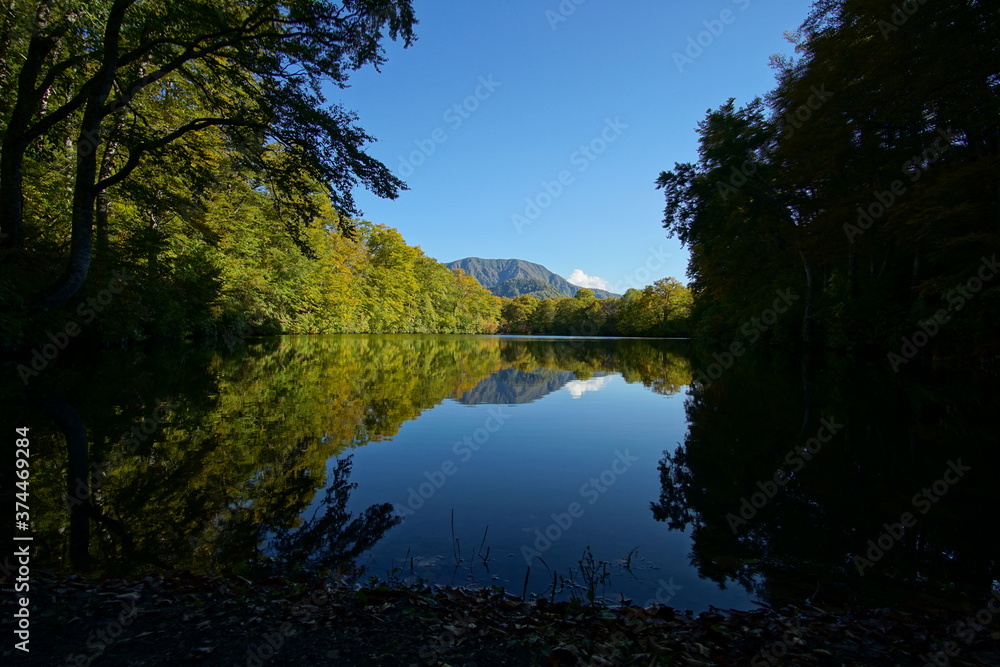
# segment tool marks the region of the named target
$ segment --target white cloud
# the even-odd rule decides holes
[[[567,278],[568,282],[581,287],[602,289],[608,291],[613,291],[613,285],[607,281],[597,276],[589,276],[579,269],[575,269]]]

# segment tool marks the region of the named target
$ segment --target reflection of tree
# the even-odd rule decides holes
[[[351,449],[394,437],[401,425],[448,398],[458,399],[498,371],[533,373],[568,379],[615,372],[664,393],[671,393],[690,380],[690,365],[674,343],[659,341],[546,341],[464,336],[304,336],[249,340],[221,351],[187,345],[157,350],[151,355],[129,350],[107,351],[92,361],[83,359],[48,369],[31,388],[41,394],[57,396],[75,413],[73,425],[39,413],[32,416],[32,490],[38,508],[35,541],[39,562],[49,569],[84,567],[87,557],[98,570],[127,570],[151,566],[226,571],[255,558],[262,548],[261,525],[275,535],[294,529],[304,508],[328,485],[327,462]],[[0,387],[0,395],[22,401],[23,384]],[[83,502],[66,504],[76,493]]]
[[[66,402],[55,397],[37,400],[37,405],[51,417],[65,438],[67,457],[67,494],[70,498],[75,494],[79,494],[78,479],[89,480],[89,449],[84,425],[79,416]],[[74,568],[86,570],[90,567],[89,543],[90,539],[90,515],[100,516],[93,502],[93,494],[89,495],[70,505],[69,531],[69,558]]]
[[[660,461],[661,494],[651,508],[654,518],[675,530],[692,530],[692,561],[702,575],[720,583],[735,580],[772,604],[799,603],[816,593],[837,600],[864,598],[885,585],[906,591],[918,579],[941,585],[960,580],[986,591],[998,574],[991,558],[999,545],[996,538],[983,536],[974,508],[995,506],[989,495],[989,477],[997,461],[985,405],[997,390],[960,384],[930,388],[854,363],[850,368],[826,367],[815,373],[793,361],[748,354],[710,386],[693,385],[685,405],[690,425],[684,442]],[[948,459],[976,460],[979,466],[926,515],[921,515],[917,527],[861,578],[851,558],[868,550],[867,540],[879,538],[886,522],[898,522],[901,512],[913,510],[912,495],[941,477]],[[844,425],[837,435],[752,517],[733,532],[728,516],[739,514],[743,500],[762,490],[757,484],[772,481],[775,470],[794,471],[784,458],[791,449],[816,433],[824,416]]]
[[[403,422],[413,419],[460,388],[470,388],[498,367],[498,340],[485,338],[354,336],[346,337],[302,337],[254,340],[222,354],[187,346],[162,351],[151,357],[126,351],[104,353],[98,363],[51,369],[39,379],[64,401],[77,425],[42,414],[34,415],[32,491],[38,503],[38,559],[50,568],[85,567],[88,556],[97,569],[155,566],[227,570],[254,558],[260,546],[260,525],[279,531],[296,526],[300,513],[326,485],[326,462],[346,449],[394,436]],[[143,424],[151,427],[135,439],[122,435]]]
[[[385,503],[368,507],[356,518],[346,511],[350,493],[358,485],[347,481],[351,471],[351,455],[337,461],[332,480],[322,501],[312,517],[296,528],[280,527],[270,545],[276,564],[283,567],[304,568],[314,571],[333,569],[350,563],[380,540],[389,529],[400,522],[401,518],[393,515],[393,505]]]
[[[32,404],[51,419],[65,441],[66,466],[65,471],[65,498],[69,516],[69,530],[64,532],[69,560],[74,569],[87,570],[92,566],[91,544],[92,536],[107,549],[124,553],[130,560],[166,566],[154,551],[138,549],[125,523],[108,512],[102,491],[103,471],[99,464],[91,461],[91,451],[86,426],[74,408],[61,398],[49,396],[33,399]],[[91,531],[92,521],[98,530]]]
[[[595,372],[620,373],[628,383],[638,382],[658,393],[669,395],[677,393],[692,380],[691,365],[686,355],[686,346],[683,342],[651,340],[565,339],[505,339],[500,352],[505,366],[527,372],[543,369],[573,372],[578,379],[589,379]]]

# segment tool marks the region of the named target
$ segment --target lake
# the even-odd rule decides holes
[[[360,335],[230,339],[217,346],[181,345],[94,354],[68,349],[26,387],[18,379],[3,386],[3,424],[32,429],[31,498],[36,567],[61,572],[136,574],[162,568],[254,574],[328,572],[349,582],[387,581],[501,587],[516,595],[663,603],[682,609],[751,608],[757,604],[890,605],[985,597],[998,581],[995,500],[997,386],[960,377],[900,376],[883,360],[801,358],[761,349],[733,358],[685,340],[451,336]]]

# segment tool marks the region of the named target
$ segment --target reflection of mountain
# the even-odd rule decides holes
[[[469,405],[486,404],[522,404],[538,400],[576,380],[575,373],[568,371],[558,371],[540,368],[529,371],[507,368],[496,372],[475,386],[472,390],[465,393],[458,399],[461,403]]]
[[[47,412],[32,413],[32,449],[39,461],[32,475],[33,496],[49,507],[63,506],[67,487],[72,490],[71,511],[40,514],[35,544],[39,564],[51,570],[68,569],[89,559],[95,570],[140,568],[154,563],[179,569],[227,571],[260,555],[262,535],[281,535],[302,527],[300,513],[331,480],[327,462],[353,448],[393,438],[401,426],[449,398],[467,403],[527,403],[568,385],[577,386],[610,373],[670,396],[691,382],[691,368],[680,342],[634,340],[554,340],[459,336],[387,336],[309,336],[253,339],[229,349],[186,347],[104,352],[94,359],[51,369],[31,389],[56,395],[77,417],[75,430]],[[334,528],[346,530],[343,553],[350,554],[386,525],[378,513],[363,517],[371,531],[336,511],[269,556],[325,563],[340,550],[329,551]],[[0,382],[0,423],[24,423],[21,408],[29,403],[24,384]],[[328,506],[339,507],[341,497],[333,494]],[[70,444],[60,431],[74,431]]]

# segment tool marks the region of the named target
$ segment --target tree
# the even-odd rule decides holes
[[[552,329],[548,332],[563,335],[579,335],[577,328],[580,319],[579,315],[584,306],[582,302],[574,298],[563,298],[555,301]]]
[[[419,286],[414,275],[414,263],[417,258],[417,250],[407,245],[397,230],[382,225],[364,226],[362,233],[369,257],[363,273],[364,306],[368,317],[368,331],[399,333],[413,331],[416,314],[411,307]]]
[[[306,195],[317,181],[322,184],[335,208],[348,217],[356,213],[350,189],[359,182],[380,196],[393,197],[406,185],[362,150],[371,137],[353,123],[357,118],[337,106],[324,106],[323,84],[345,85],[350,70],[385,61],[381,45],[384,34],[410,45],[415,21],[409,0],[299,0],[234,4],[208,0],[139,3],[134,0],[110,0],[55,5],[48,0],[17,4],[16,11],[31,14],[29,21],[7,19],[0,50],[21,55],[21,66],[0,84],[5,120],[0,156],[0,238],[7,260],[19,258],[24,245],[23,170],[26,151],[43,136],[56,136],[74,144],[69,263],[62,275],[37,303],[51,308],[69,299],[85,281],[91,263],[95,206],[103,192],[126,181],[143,161],[172,145],[208,131],[220,132],[231,149],[260,172],[263,182],[287,202],[286,221],[293,235],[317,213]],[[148,116],[143,109],[181,99],[170,117]]]
[[[700,147],[698,164],[677,164],[674,171],[661,173],[656,186],[664,190],[667,202],[663,226],[690,248],[689,273],[695,298],[706,308],[716,307],[725,313],[723,328],[728,328],[760,311],[766,297],[792,280],[797,287],[803,280],[812,285],[813,266],[805,247],[810,219],[800,209],[802,204],[793,193],[785,191],[779,178],[781,172],[768,160],[776,139],[776,127],[766,118],[763,103],[759,99],[738,110],[731,99],[699,122]],[[793,278],[788,265],[794,270],[796,263],[803,268]],[[809,329],[807,322],[803,319],[803,333]]]
[[[778,85],[763,101],[756,100],[738,110],[730,99],[699,123],[699,161],[661,173],[656,185],[665,192],[664,226],[692,250],[689,268],[698,331],[714,336],[730,336],[747,320],[767,310],[779,289],[801,300],[767,332],[773,339],[844,346],[886,346],[948,305],[948,293],[983,265],[983,248],[997,246],[996,212],[1000,206],[1000,146],[995,119],[1000,113],[1000,56],[990,46],[1000,37],[995,8],[981,2],[923,5],[911,16],[890,0],[826,0],[817,3],[796,40],[796,58],[775,58]],[[991,284],[967,332],[989,347],[997,300]],[[798,315],[799,331],[790,326]]]
[[[628,336],[638,336],[647,335],[655,326],[658,320],[657,315],[646,292],[648,287],[641,290],[629,288],[620,300],[616,313],[616,330],[618,334]]]
[[[500,316],[500,298],[495,296],[480,284],[473,276],[465,274],[457,269],[455,278],[458,290],[458,295],[456,315],[458,320],[458,333],[481,333],[492,334],[497,332]]]
[[[693,303],[691,292],[675,278],[669,277],[657,280],[652,286],[644,288],[644,295],[650,300],[657,315],[657,324],[654,328],[658,335],[677,335],[686,331],[686,324],[691,312],[691,307]]]
[[[533,332],[532,323],[532,318],[540,303],[539,300],[529,295],[522,295],[512,299],[505,299],[502,309],[502,319],[504,323],[504,332],[509,333],[518,333],[525,334]]]
[[[549,333],[553,332],[555,316],[555,308],[556,300],[552,299],[544,299],[539,301],[538,305],[530,317],[530,328],[532,333]]]

